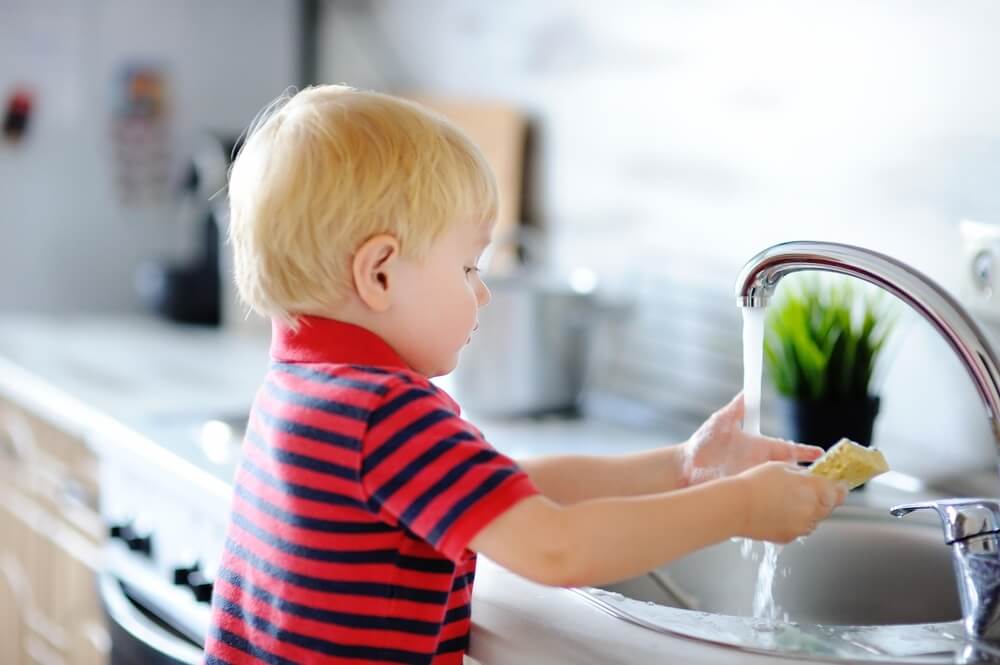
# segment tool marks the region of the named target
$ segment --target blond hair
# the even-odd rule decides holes
[[[461,132],[442,117],[414,103],[396,97],[327,84],[280,97],[264,109],[248,130],[245,142],[231,170],[229,184],[230,216],[229,236],[233,253],[234,276],[241,299],[260,314],[280,318],[293,325],[297,315],[327,313],[353,286],[351,264],[355,250],[369,238],[386,232],[399,240],[402,255],[422,260],[435,239],[457,221],[492,221],[497,211],[497,193],[493,175],[481,153]]]

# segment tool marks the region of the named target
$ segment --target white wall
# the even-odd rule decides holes
[[[559,235],[558,259],[562,264],[591,263],[616,280],[637,263],[665,261],[675,254],[706,254],[729,269],[705,277],[729,287],[742,261],[769,244],[792,239],[823,239],[865,245],[907,261],[953,290],[958,288],[962,269],[957,224],[961,218],[1000,220],[1000,90],[995,79],[1000,52],[1000,4],[985,0],[960,3],[778,0],[767,2],[517,0],[494,2],[384,0],[380,2],[329,1],[324,25],[321,74],[326,80],[382,89],[409,89],[515,101],[534,116],[540,135],[535,203],[538,219]],[[950,351],[920,322],[913,322],[886,381],[880,431],[892,459],[894,445],[913,471],[935,471],[945,458],[960,463],[990,464],[995,456],[981,405]]]
[[[174,250],[178,232],[170,203],[122,208],[115,190],[111,130],[113,84],[123,62],[147,61],[164,65],[170,98],[170,157],[176,164],[197,132],[207,129],[237,133],[247,125],[257,110],[296,79],[295,4],[292,0],[175,0],[4,0],[0,7],[0,95],[22,82],[37,89],[37,112],[26,140],[15,146],[0,143],[0,310],[76,311],[81,310],[133,310],[141,307],[133,288],[133,275],[138,262]]]

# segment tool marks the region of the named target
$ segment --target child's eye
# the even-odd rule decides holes
[[[467,265],[464,269],[466,275],[470,274],[470,273],[474,272],[478,273],[479,272],[479,268],[474,266],[469,268]]]

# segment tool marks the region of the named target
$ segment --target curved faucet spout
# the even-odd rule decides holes
[[[997,358],[987,338],[966,310],[939,285],[915,269],[889,256],[856,246],[829,242],[797,241],[775,245],[761,252],[748,261],[741,271],[736,284],[737,304],[742,307],[763,307],[767,305],[778,283],[784,275],[803,270],[820,270],[849,275],[871,283],[893,294],[914,309],[942,335],[961,359],[982,398],[997,444],[1000,449],[1000,374]]]

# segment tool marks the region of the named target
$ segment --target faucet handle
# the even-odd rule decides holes
[[[903,504],[892,507],[889,512],[896,517],[902,517],[914,511],[924,509],[932,509],[937,512],[943,523],[945,534],[945,542],[949,544],[975,536],[991,533],[1000,533],[1000,501],[986,498],[961,498]]]

